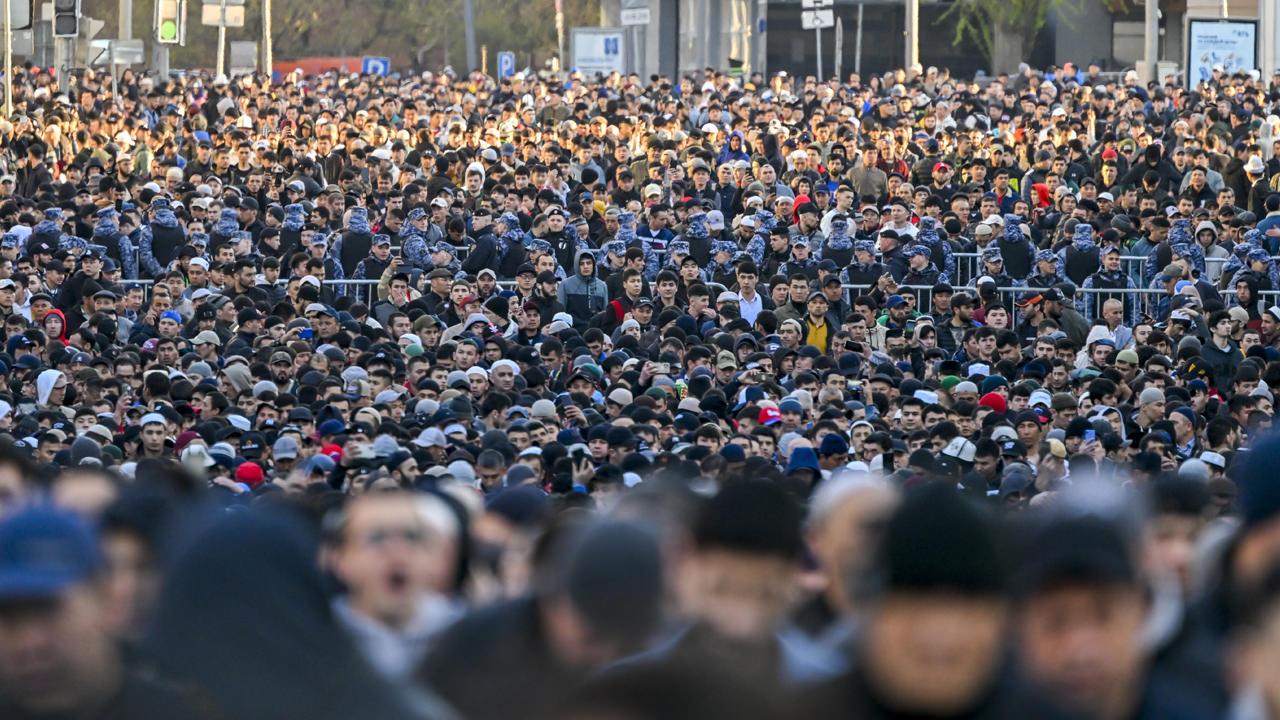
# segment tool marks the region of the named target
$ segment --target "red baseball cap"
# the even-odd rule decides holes
[[[776,423],[781,422],[781,415],[779,410],[774,407],[765,407],[760,410],[758,417],[758,422],[763,425],[767,426]]]
[[[253,462],[243,462],[236,470],[235,477],[237,481],[248,485],[252,488],[256,487],[264,482],[265,478],[263,469],[257,464]]]

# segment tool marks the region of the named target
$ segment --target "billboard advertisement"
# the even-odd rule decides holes
[[[1258,24],[1257,19],[1187,18],[1187,57],[1186,66],[1188,87],[1194,87],[1211,78],[1215,66],[1228,75],[1237,72],[1258,69]]]

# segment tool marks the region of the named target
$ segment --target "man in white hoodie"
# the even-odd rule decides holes
[[[70,418],[74,418],[74,410],[66,404],[66,390],[69,382],[63,371],[49,369],[41,372],[37,377],[36,385],[37,393],[37,409],[41,411],[50,410],[64,413]]]

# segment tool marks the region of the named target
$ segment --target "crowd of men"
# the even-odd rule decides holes
[[[968,80],[931,67],[830,80],[703,71],[680,79],[435,73],[407,76],[168,77],[18,68],[11,116],[0,125],[0,718],[574,718],[1041,718],[1280,719],[1280,438],[1271,434],[1280,370],[1280,76],[1215,72],[1196,87],[1069,65]]]

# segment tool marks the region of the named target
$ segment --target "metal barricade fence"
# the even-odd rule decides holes
[[[364,304],[370,309],[378,302],[377,287],[380,280],[374,279],[344,279],[342,280],[324,280],[323,285],[334,289],[335,294],[350,296],[356,301]],[[497,286],[503,289],[509,289],[515,286],[515,281],[498,281]],[[279,280],[276,285],[285,285],[288,280]]]
[[[956,261],[956,277],[949,278],[953,284],[967,284],[983,274],[980,258],[981,254],[974,252],[957,252],[952,254]],[[1148,258],[1144,256],[1121,256],[1121,269],[1139,284],[1144,284],[1145,265]],[[1213,281],[1217,281],[1219,273],[1213,271],[1214,265],[1225,265],[1231,258],[1211,258],[1205,257],[1205,261]],[[465,260],[472,246],[453,246],[457,260]],[[652,250],[658,256],[660,264],[665,265],[666,248]],[[400,251],[399,246],[392,246],[392,254],[398,256]],[[1272,256],[1273,261],[1280,262],[1280,256]]]
[[[1141,297],[1140,311],[1154,315],[1152,311],[1153,299],[1168,295],[1164,288],[1137,288],[1119,289],[1097,288],[1075,288],[1076,297],[1069,302],[1074,308],[1078,305],[1077,301],[1085,294],[1116,296],[1136,295]],[[1010,327],[1015,329],[1022,320],[1022,309],[1018,307],[1017,302],[1022,295],[1035,291],[1034,288],[1012,286],[995,288],[999,298],[1010,314]],[[932,298],[933,286],[921,285],[898,285],[898,294],[913,297],[916,301],[913,310],[927,314],[932,314],[933,302]],[[845,284],[841,286],[851,301],[860,295],[869,294],[874,286]],[[1280,290],[1259,292],[1260,296],[1273,298],[1270,303],[1280,303]],[[973,287],[953,286],[956,292],[976,293]],[[1084,318],[1091,323],[1095,318]]]
[[[379,279],[351,279],[335,280],[327,279],[322,283],[339,295],[347,295],[371,308],[378,302],[377,288]],[[1143,297],[1140,310],[1151,314],[1151,297],[1165,295],[1164,288],[1147,288],[1141,287],[1128,289],[1088,288],[1075,287],[1076,301],[1083,294],[1105,294],[1111,296],[1139,295]],[[919,286],[899,285],[899,294],[910,295],[916,300],[915,309],[927,313],[932,306],[932,286]],[[1016,327],[1020,314],[1016,301],[1019,296],[1032,289],[1017,286],[996,288],[1011,315],[1011,324]],[[858,296],[871,293],[876,287],[869,285],[844,284],[842,288],[848,301],[852,302]],[[1280,304],[1280,290],[1259,291],[1260,310],[1273,304]],[[124,281],[125,286],[141,286],[144,291],[145,301],[149,303],[155,281],[150,278]],[[975,294],[973,283],[977,276],[970,271],[965,279],[959,283],[953,278],[951,284],[956,291],[965,291]],[[958,273],[964,262],[976,263],[979,256],[973,253],[956,253]],[[510,289],[516,285],[512,280],[499,280],[496,285],[503,289]],[[1123,257],[1122,261],[1141,263],[1147,258]],[[1226,258],[1206,258],[1207,262],[1228,262]],[[284,287],[289,281],[281,277],[275,285]],[[1223,295],[1231,293],[1229,288]]]
[[[377,292],[378,280],[368,279],[323,280],[325,287],[334,288],[336,293],[349,296],[371,308],[378,301]],[[1071,302],[1075,305],[1083,305],[1077,302],[1084,294],[1100,294],[1110,296],[1138,295],[1143,298],[1140,309],[1151,314],[1151,298],[1168,295],[1164,288],[1077,288]],[[915,310],[922,312],[931,312],[933,285],[898,285],[898,294],[912,297],[915,301]],[[1016,303],[1022,295],[1036,289],[1023,286],[996,287],[999,298],[1011,314],[1012,322],[1015,326],[1021,313]],[[871,285],[843,284],[842,288],[849,303],[861,295],[870,294],[876,287]],[[1269,302],[1263,302],[1264,306],[1280,302],[1280,290],[1259,291],[1261,297],[1273,299]],[[956,292],[964,291],[976,295],[976,289],[970,285],[952,285]],[[497,281],[498,288],[509,289],[515,286],[514,281]],[[282,280],[278,284],[283,285],[288,281]],[[1091,321],[1095,318],[1085,318]]]
[[[330,288],[338,295],[352,296],[356,302],[363,303],[370,308],[378,301],[377,290],[379,279],[349,279],[335,280],[327,279],[322,282],[324,286]],[[156,283],[154,279],[135,279],[121,282],[124,287],[142,287],[144,295],[144,303],[149,303]],[[515,286],[515,281],[498,281],[497,285],[503,289],[509,289]],[[275,282],[275,287],[280,288],[287,286],[289,279],[281,278]]]
[[[378,299],[377,294],[378,279],[355,279],[333,280],[325,279],[323,285],[332,289],[336,295],[345,295],[353,297],[354,301],[362,303],[367,307],[371,309]]]
[[[964,285],[983,274],[980,264],[980,253],[953,253],[956,260],[956,272],[959,277],[951,279],[953,283],[960,281]],[[1147,256],[1121,256],[1121,270],[1140,284],[1143,284]],[[1206,257],[1205,262],[1211,278],[1216,282],[1219,272],[1214,272],[1216,266],[1223,266],[1229,262],[1231,258],[1212,258]],[[1280,261],[1280,256],[1274,256],[1272,261]]]

